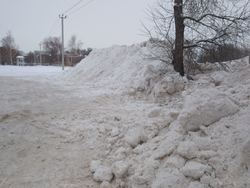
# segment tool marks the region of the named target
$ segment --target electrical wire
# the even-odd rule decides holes
[[[45,36],[44,33],[42,37],[41,35],[41,43],[44,39],[44,37],[49,37],[51,34],[53,30],[54,32],[55,27],[59,22],[59,20],[57,19],[55,19],[54,22],[53,21],[49,29],[47,34]]]
[[[72,7],[68,8],[66,11],[65,10],[63,14],[66,14],[79,5],[83,0],[79,0],[79,1],[75,3]]]
[[[63,14],[65,14],[69,15],[73,14],[77,12],[83,8],[87,6],[91,3],[95,1],[96,0],[90,0],[88,1],[84,4],[78,8],[76,9],[75,8],[80,5],[83,1],[84,0],[80,0],[78,1],[73,5],[69,8],[65,10]],[[51,36],[50,35],[54,29],[57,24],[60,22],[58,21],[60,20],[56,19],[51,26],[47,35],[47,36]],[[73,10],[74,8],[75,10]]]
[[[69,15],[73,14],[77,12],[83,8],[87,6],[91,3],[95,1],[96,0],[90,0],[88,1],[84,4],[74,11],[73,12],[69,12],[68,15]]]

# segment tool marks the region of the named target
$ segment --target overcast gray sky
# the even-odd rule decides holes
[[[95,0],[85,7],[79,10],[78,8],[90,0],[83,0],[80,5],[73,9],[71,13],[65,21],[65,45],[72,34],[74,34],[84,43],[84,47],[102,48],[110,46],[114,44],[131,44],[145,40],[145,37],[141,35],[141,21],[146,22],[147,18],[145,11],[158,0]],[[57,16],[66,10],[79,1],[80,0],[0,0],[0,39],[9,31],[11,31],[20,50],[26,51],[38,49],[40,41],[49,36],[60,36],[60,20]]]

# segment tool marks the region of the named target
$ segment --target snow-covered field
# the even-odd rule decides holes
[[[48,76],[60,74],[62,72],[62,68],[58,66],[12,66],[7,65],[3,66],[0,66],[0,75],[3,76],[20,77],[39,76]],[[67,66],[66,69],[69,69]]]
[[[87,187],[116,188],[171,188],[250,188],[250,93],[250,67],[246,59],[225,63],[229,72],[218,69],[218,65],[205,65],[203,74],[196,75],[192,81],[179,77],[170,67],[156,61],[151,61],[142,56],[149,52],[146,45],[134,45],[132,46],[116,46],[105,49],[95,50],[76,67],[62,72],[59,67],[22,67],[0,66],[0,187],[23,188],[33,187],[40,188],[56,188],[60,187],[71,188]]]

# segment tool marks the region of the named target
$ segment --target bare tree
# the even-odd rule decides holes
[[[146,28],[147,33],[151,36],[149,37],[158,39],[153,41],[162,41],[154,43],[158,46],[172,52],[169,56],[172,60],[175,71],[179,72],[184,77],[184,54],[187,49],[206,49],[207,44],[221,45],[230,42],[244,42],[242,40],[249,30],[250,8],[250,0],[161,0],[155,9],[150,9],[150,14],[153,24],[153,28],[151,29]],[[173,49],[169,49],[170,46]]]
[[[68,47],[70,52],[75,52],[76,46],[76,36],[74,35],[72,35],[68,43]]]
[[[9,63],[12,64],[13,64],[13,55],[14,57],[17,51],[17,47],[15,43],[14,37],[12,35],[10,31],[8,31],[5,37],[1,40],[3,48],[4,48],[8,51],[8,55]]]
[[[68,47],[70,52],[76,55],[79,55],[81,50],[82,46],[83,43],[79,40],[78,42],[77,39],[76,35],[72,35],[68,43]]]
[[[60,38],[58,37],[49,37],[45,39],[44,38],[43,45],[45,50],[50,54],[51,58],[51,63],[54,63],[59,62],[59,57],[61,53],[61,48],[62,44]]]

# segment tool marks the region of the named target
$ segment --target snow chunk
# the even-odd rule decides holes
[[[190,177],[194,179],[198,179],[202,177],[205,172],[211,171],[211,167],[208,166],[195,161],[188,161],[182,169],[183,170],[181,170],[183,174],[187,177]]]
[[[111,184],[108,182],[105,181],[101,183],[100,188],[112,188]]]
[[[215,151],[209,150],[205,151],[200,151],[197,156],[198,158],[202,159],[206,159],[206,160],[216,156],[218,155]]]
[[[159,97],[163,97],[167,95],[171,95],[177,92],[184,90],[185,86],[185,83],[183,78],[178,74],[171,74],[173,75],[168,75],[165,77],[160,81],[155,84],[154,89],[154,96]]]
[[[92,162],[91,160],[90,167],[90,171],[93,173],[97,170],[100,165],[101,167],[101,161],[97,160],[93,160]]]
[[[142,187],[148,185],[146,184],[151,184],[151,182],[154,178],[155,176],[155,172],[158,167],[159,169],[160,163],[160,162],[151,158],[144,160],[143,163],[140,168],[136,167],[134,175],[132,177],[132,187],[137,187],[135,188],[142,186]],[[135,164],[133,165],[137,165],[139,164]]]
[[[95,181],[101,182],[105,181],[110,182],[112,180],[113,176],[111,168],[102,165],[98,167],[95,172],[93,177]]]
[[[168,132],[167,136],[161,143],[155,152],[155,154],[153,156],[154,159],[161,159],[171,154],[176,148],[178,144],[183,137],[184,136],[175,131],[171,131],[169,132]]]
[[[180,144],[177,149],[177,154],[178,154],[185,158],[190,159],[195,158],[197,155],[198,150],[199,150],[196,144],[190,141],[185,141],[181,143]]]
[[[136,127],[138,128],[131,129],[128,131],[125,137],[125,141],[132,147],[134,148],[135,147],[139,144],[145,142],[147,140],[147,136],[146,136],[143,128],[141,127]]]
[[[119,147],[114,153],[113,158],[112,156],[113,160],[114,161],[120,161],[124,160],[131,151],[131,149],[128,145],[125,149],[125,147]]]
[[[153,183],[151,187],[154,188],[182,188],[187,187],[188,183],[187,179],[176,169],[162,169],[157,173],[156,178]]]
[[[182,168],[185,164],[185,159],[178,155],[174,155],[176,156],[170,156],[165,163],[166,164],[163,166],[168,167]]]
[[[225,78],[229,75],[229,73],[224,71],[220,71],[212,73],[211,78],[213,79],[212,82],[214,82],[215,86],[219,86],[223,81],[224,83]]]
[[[208,159],[217,155],[217,153],[213,150],[216,150],[216,147],[212,145],[211,139],[209,138],[203,138],[201,137],[197,138],[193,138],[192,142],[187,140],[179,144],[178,149],[177,147],[176,153],[185,158],[190,159],[197,158],[204,159]]]
[[[147,178],[145,179],[151,180],[155,175],[155,169],[159,168],[160,164],[160,162],[156,160],[152,159],[147,159],[149,160],[146,160],[143,166],[144,167],[143,172],[143,176]]]
[[[211,138],[209,137],[201,137],[197,136],[196,138],[196,136],[192,138],[192,142],[196,144],[200,151],[201,150],[216,150],[217,148],[213,143]]]
[[[189,188],[205,188],[205,186],[199,182],[198,181],[194,181],[193,183],[192,181],[188,187]]]
[[[189,96],[186,97],[184,107],[178,118],[178,120],[183,127],[186,131],[195,131],[199,130],[200,126],[205,125],[203,126],[208,126],[224,117],[235,114],[239,109],[237,105],[230,100],[225,94],[221,93],[217,90],[212,88],[213,89],[203,89],[197,90]]]
[[[121,178],[125,176],[128,170],[129,166],[129,164],[123,161],[119,161],[115,162],[112,166],[112,171],[114,174],[116,178]]]
[[[161,109],[155,109],[151,111],[148,115],[149,118],[155,118],[160,116],[161,114]]]
[[[120,133],[119,128],[115,127],[116,128],[112,128],[111,135],[113,137],[118,136]]]

